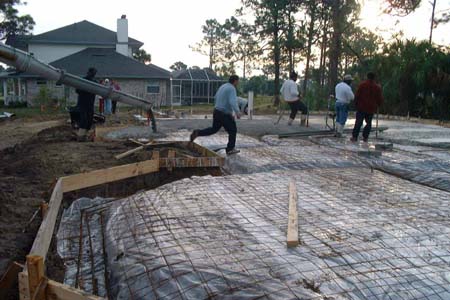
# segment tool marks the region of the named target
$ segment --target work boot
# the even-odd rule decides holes
[[[351,137],[350,141],[355,143],[356,141],[357,143],[357,138]]]
[[[190,138],[190,142],[193,142],[198,136],[198,130],[195,130],[191,133]]]
[[[306,116],[302,116],[301,119],[300,126],[306,126]]]
[[[290,126],[291,126],[294,120],[295,119],[289,119],[288,124]]]
[[[227,155],[231,155],[236,154],[240,152],[240,150],[239,150],[235,148],[231,150],[226,152]]]
[[[368,143],[368,138],[363,138],[363,142],[366,143]]]

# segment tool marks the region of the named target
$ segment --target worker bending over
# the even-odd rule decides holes
[[[92,93],[83,90],[77,89],[76,91],[78,94],[78,100],[77,104],[80,113],[80,117],[79,128],[77,136],[78,141],[86,141],[87,137],[87,132],[92,128],[94,115],[94,106],[96,95]],[[95,82],[95,77],[97,70],[92,67],[88,69],[87,75],[83,78]]]
[[[218,90],[215,96],[215,108],[213,114],[213,122],[212,127],[200,130],[194,130],[189,138],[192,143],[198,136],[208,136],[216,133],[223,127],[228,133],[228,143],[226,149],[227,155],[235,154],[241,152],[235,148],[235,146],[237,131],[237,127],[234,119],[233,112],[236,114],[236,118],[240,119],[240,110],[237,103],[237,94],[236,89],[239,82],[239,78],[236,74],[229,77],[229,82],[222,85]]]
[[[292,71],[290,74],[290,79],[285,81],[282,86],[280,92],[282,94],[284,101],[286,101],[290,107],[291,111],[289,120],[288,125],[292,124],[299,110],[302,112],[301,121],[301,126],[305,126],[306,122],[306,116],[308,112],[307,106],[303,103],[300,99],[298,88],[296,82],[298,76],[296,72]]]

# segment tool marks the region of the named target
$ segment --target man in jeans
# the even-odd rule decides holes
[[[362,126],[363,120],[365,120],[366,124],[363,131],[363,141],[367,142],[371,130],[371,126],[373,115],[377,110],[383,103],[383,99],[381,87],[375,82],[376,74],[370,71],[367,75],[367,80],[362,82],[359,86],[356,93],[355,98],[355,102],[357,110],[356,117],[355,125],[353,131],[351,141],[356,142],[358,138],[361,126]]]
[[[336,132],[335,137],[342,137],[343,132],[344,128],[348,115],[348,107],[350,102],[354,99],[354,95],[351,88],[351,84],[353,80],[352,75],[345,75],[343,81],[337,84],[335,88],[335,96],[336,102],[335,101],[336,118]]]
[[[297,84],[295,83],[298,77],[297,73],[293,71],[290,74],[290,79],[285,81],[282,86],[280,92],[286,102],[287,102],[291,109],[290,118],[287,125],[292,125],[298,111],[300,110],[302,113],[301,122],[301,126],[305,126],[306,122],[306,116],[308,112],[307,107],[304,103],[300,101],[300,99]]]
[[[86,141],[88,131],[91,130],[93,124],[94,110],[94,106],[96,95],[92,93],[83,90],[77,89],[76,91],[78,94],[78,100],[77,104],[80,114],[80,119],[78,132],[77,137],[78,141]],[[95,77],[97,70],[92,67],[88,69],[87,75],[83,78],[90,81],[96,82]]]
[[[229,134],[226,150],[227,155],[235,154],[241,152],[235,148],[237,129],[233,114],[234,111],[236,118],[240,119],[240,111],[237,102],[237,94],[236,89],[239,82],[239,78],[236,74],[229,77],[229,82],[222,85],[218,90],[215,96],[215,107],[213,115],[213,123],[211,127],[201,130],[194,130],[189,138],[192,143],[198,136],[208,136],[216,133],[223,127]]]

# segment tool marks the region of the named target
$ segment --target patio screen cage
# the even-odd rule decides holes
[[[185,69],[187,70],[174,71],[172,79],[172,105],[190,105],[204,103],[214,103],[214,96],[220,86],[221,85],[226,82],[213,71],[209,69]]]

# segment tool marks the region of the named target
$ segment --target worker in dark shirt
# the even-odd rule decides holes
[[[351,142],[357,142],[360,130],[364,120],[366,123],[363,132],[363,141],[367,142],[371,130],[372,124],[372,119],[374,114],[377,110],[383,103],[382,89],[375,81],[376,75],[372,72],[367,73],[367,80],[362,82],[358,87],[355,96],[355,102],[357,110],[356,115],[356,119],[352,135]]]
[[[83,90],[77,89],[76,91],[78,94],[78,100],[77,104],[80,114],[80,118],[78,134],[78,141],[85,141],[87,137],[87,132],[91,129],[93,124],[94,110],[94,106],[96,95],[92,93]],[[95,82],[95,77],[97,70],[92,67],[88,69],[87,75],[83,78]]]

